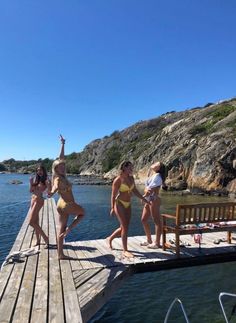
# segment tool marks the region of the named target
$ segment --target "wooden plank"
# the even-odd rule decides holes
[[[0,306],[0,314],[1,312],[0,322],[10,322],[14,313],[14,308],[17,301],[18,294],[20,290],[22,281],[22,279],[27,262],[27,258],[26,257],[23,261],[14,265],[11,275],[10,280],[9,280],[5,290],[4,295],[1,301]],[[23,240],[21,244],[21,250],[29,248],[31,245],[33,230],[28,226],[26,226],[26,231],[25,235],[21,229],[20,235],[20,239],[22,236]],[[37,257],[37,255],[33,255],[35,256],[30,256],[33,257]]]
[[[105,267],[110,266],[110,262],[102,253],[97,247],[98,243],[97,244],[97,240],[92,240],[94,241],[86,241],[86,244],[91,251],[92,256],[94,260],[100,266]]]
[[[72,243],[69,243],[65,245],[65,251],[66,251],[68,256],[71,257],[70,263],[72,271],[73,272],[75,270],[79,270],[83,269],[83,267],[78,257],[77,256],[77,255],[74,250],[74,247],[70,244]]]
[[[40,246],[41,251],[38,262],[38,267],[35,286],[33,303],[32,306],[32,310],[30,320],[31,323],[38,322],[47,322],[47,318],[48,312],[47,314],[48,294],[48,250],[44,246]],[[49,225],[48,223],[49,221],[50,207],[47,199],[44,203],[42,228],[47,235],[49,231],[49,226],[53,225],[51,220]],[[51,237],[49,234],[49,243],[51,243]],[[41,240],[42,242],[42,237]]]
[[[79,242],[80,248],[81,250],[84,255],[89,262],[91,267],[94,268],[100,267],[104,267],[101,263],[96,260],[95,250],[96,250],[93,246],[89,246],[89,245],[88,241],[81,241]]]
[[[112,252],[114,252],[108,247],[107,242],[105,239],[97,239],[96,242],[96,246],[97,250],[101,253],[106,260],[107,264],[107,266],[115,266],[116,264],[117,259],[115,257]]]
[[[65,318],[66,322],[74,323],[78,323],[82,322],[81,312],[80,309],[79,302],[74,282],[73,278],[71,265],[69,260],[61,260],[60,263],[61,271],[61,275],[63,288],[64,304]],[[58,226],[58,217],[55,203],[53,203],[53,212],[56,225]]]
[[[35,257],[29,257],[26,265],[20,291],[18,297],[16,306],[14,311],[13,322],[16,323],[24,322],[28,322],[31,315],[31,307],[33,302],[35,282],[36,278],[38,264],[38,260],[39,256]],[[45,205],[40,211],[39,216],[39,223],[42,227],[42,220],[47,212],[47,202]],[[37,240],[35,231],[32,240],[33,246]],[[41,254],[45,252],[41,247]],[[41,240],[42,243],[42,237]]]
[[[76,290],[80,289],[81,293],[81,295],[83,294],[84,290],[85,289],[92,284],[92,278],[96,275],[101,271],[104,269],[101,266],[100,268],[96,268],[84,270],[81,273],[81,270],[77,272],[78,271],[73,272],[74,282],[75,282]],[[87,284],[84,288],[84,286],[87,282]]]
[[[0,273],[0,302],[4,294],[5,289],[12,273],[15,264],[9,264],[5,266],[4,266],[1,272]],[[18,251],[22,249],[22,244],[27,231],[28,225],[28,220],[29,210],[27,214],[27,215],[19,232],[9,254],[9,255],[14,252]]]
[[[81,306],[82,318],[86,322],[113,296],[114,293],[129,276],[130,274],[129,269],[123,266],[121,267],[103,268],[97,275],[93,277],[92,282],[90,280],[89,284],[88,289],[84,289],[84,293],[83,291],[82,295],[79,288],[78,291]]]
[[[129,250],[135,255],[135,259],[134,261],[135,263],[155,261],[162,261],[162,259],[165,259],[165,253],[167,252],[163,252],[162,248],[154,249],[148,249],[148,247],[146,246],[141,246],[140,243],[144,241],[143,237],[141,237],[135,236],[137,237],[132,237],[129,239],[131,248],[133,248]]]
[[[59,323],[63,322],[64,323],[65,319],[63,293],[61,277],[61,273],[60,264],[58,258],[57,249],[49,248],[49,298],[48,307],[49,311],[48,312],[48,319],[50,323]],[[55,221],[54,224],[49,226],[49,231],[50,241],[54,246],[57,243],[56,238],[56,232]],[[51,216],[54,222],[56,215],[53,210],[49,216],[49,220]],[[54,200],[50,199],[48,203],[51,203],[52,209],[54,209]]]
[[[82,320],[79,302],[72,274],[70,263],[68,260],[62,260],[61,263],[61,270],[63,289],[64,296],[65,310],[66,322],[78,323],[83,321]]]
[[[80,261],[80,262],[83,267],[83,269],[90,269],[94,268],[94,263],[87,259],[86,252],[84,252],[83,248],[80,243],[81,242],[71,242],[71,246],[72,245],[77,256]]]
[[[112,266],[118,266],[123,264],[121,261],[121,257],[122,259],[120,252],[115,251],[117,250],[112,250],[109,248],[105,239],[98,239],[100,240],[96,240],[96,245],[99,251],[103,253],[106,258],[110,261]]]

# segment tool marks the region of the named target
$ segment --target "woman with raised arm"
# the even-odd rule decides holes
[[[129,161],[124,161],[120,166],[120,175],[115,178],[113,182],[112,188],[111,201],[111,209],[110,213],[111,215],[115,213],[120,223],[120,227],[113,232],[107,239],[110,248],[112,249],[112,242],[114,238],[121,236],[123,248],[123,256],[129,258],[135,257],[132,253],[128,251],[127,243],[128,235],[128,229],[131,217],[131,199],[132,193],[138,197],[146,203],[148,203],[147,201],[140,193],[136,188],[134,179],[132,175],[133,171],[133,164]]]
[[[150,168],[148,173],[148,177],[146,181],[144,193],[144,197],[150,202],[149,204],[145,203],[143,208],[141,221],[143,225],[147,240],[141,243],[142,246],[147,246],[148,248],[155,249],[160,248],[160,241],[162,230],[162,224],[160,210],[161,200],[159,196],[160,187],[162,186],[164,190],[165,166],[160,162],[155,162]],[[152,242],[150,226],[148,222],[151,215],[155,225],[155,242]]]
[[[51,190],[51,183],[47,176],[46,168],[41,164],[37,167],[35,176],[30,178],[30,191],[32,194],[30,210],[29,217],[29,224],[34,228],[36,236],[36,242],[35,246],[40,244],[40,237],[41,235],[46,245],[48,245],[49,240],[48,237],[42,229],[39,224],[39,213],[44,204],[43,194],[46,189],[49,191]]]
[[[84,215],[84,209],[79,205],[75,202],[74,197],[72,191],[72,184],[68,180],[66,176],[65,161],[64,151],[65,139],[60,135],[61,144],[61,148],[59,158],[53,162],[52,168],[53,178],[53,185],[52,190],[49,195],[50,196],[57,192],[60,197],[57,203],[57,208],[59,215],[59,224],[60,224],[58,236],[58,259],[66,259],[70,258],[66,256],[63,251],[63,243],[64,239],[69,232],[80,222]],[[75,216],[71,224],[67,226],[69,215],[75,215]]]

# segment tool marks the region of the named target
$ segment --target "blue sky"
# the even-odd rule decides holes
[[[2,0],[0,4],[0,104],[1,117],[0,138],[0,161],[10,158],[21,159],[56,158],[59,147],[58,133],[63,134],[67,140],[66,153],[79,152],[92,140],[109,135],[115,130],[121,130],[141,120],[153,118],[172,110],[179,111],[236,96],[235,64],[236,50],[236,0],[65,0],[27,0]]]

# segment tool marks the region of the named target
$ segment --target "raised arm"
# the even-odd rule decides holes
[[[65,140],[61,134],[60,133],[61,147],[59,157],[59,159],[64,159],[65,156],[64,151]]]

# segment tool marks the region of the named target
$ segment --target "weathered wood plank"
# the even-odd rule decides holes
[[[108,260],[111,264],[111,266],[123,265],[122,264],[121,259],[120,252],[116,252],[115,250],[112,250],[109,248],[107,243],[106,240],[100,239],[98,240],[96,240],[96,246],[99,251],[103,253],[103,254]]]
[[[2,298],[9,279],[14,268],[15,264],[7,264],[2,270],[0,274],[0,302]],[[29,212],[28,212],[26,217],[18,234],[9,254],[9,255],[14,252],[23,249],[22,246],[22,244],[24,237],[26,234],[28,226],[28,216]]]
[[[92,254],[93,252],[93,256],[97,262],[99,262],[101,265],[106,267],[111,265],[111,263],[109,259],[103,255],[103,254],[98,248],[99,245],[98,240],[94,240],[93,242],[91,241],[87,241],[88,246],[93,249]]]
[[[14,313],[14,309],[15,305],[17,302],[18,294],[21,287],[22,280],[24,275],[25,268],[28,260],[26,257],[23,261],[14,265],[11,275],[10,280],[9,280],[4,293],[4,296],[1,301],[0,306],[0,311],[1,315],[0,318],[0,322],[10,322],[12,319]],[[33,234],[33,230],[28,226],[26,226],[26,230],[25,234],[21,231],[20,235],[23,239],[22,243],[21,244],[21,250],[28,249],[31,245],[32,238]],[[30,256],[36,258],[37,258],[37,255],[33,255],[35,256]]]
[[[82,322],[81,312],[80,309],[79,302],[73,278],[71,265],[69,260],[61,260],[60,262],[63,290],[64,304],[65,318],[66,322],[74,323],[78,323]],[[53,206],[52,204],[53,208],[52,210],[57,228],[58,226],[58,216],[55,203],[52,200]],[[64,252],[68,254],[66,250]]]
[[[81,289],[78,289],[78,293],[81,306],[82,319],[86,322],[111,298],[114,293],[124,282],[130,275],[129,269],[123,265],[122,267],[102,268],[102,270],[96,275],[87,283],[88,287],[86,290],[85,285],[81,294]]]
[[[48,249],[45,249],[45,245],[41,245],[40,248],[41,251],[38,262],[38,266],[36,279],[32,309],[30,323],[39,322],[46,322],[48,313],[47,311],[48,295],[48,278],[49,280],[48,273]],[[50,207],[47,199],[44,203],[43,217],[42,228],[49,237],[49,245],[51,242],[51,237],[52,236],[48,235],[49,230],[49,226],[53,225],[51,220],[49,222]]]
[[[80,258],[80,262],[83,267],[83,269],[90,269],[94,268],[94,264],[89,260],[87,259],[86,254],[83,249],[83,248],[80,243],[80,241],[78,242],[71,242],[71,243],[78,258],[79,260]]]
[[[35,283],[38,266],[38,261],[39,255],[36,257],[29,257],[27,261],[23,278],[20,291],[18,297],[16,306],[14,312],[13,321],[14,323],[27,322],[29,321],[31,314],[31,307],[33,302],[34,292]],[[43,208],[40,210],[39,217],[39,223],[42,227],[43,218],[47,215],[47,203],[45,203]],[[35,231],[34,233],[32,242],[33,246],[37,241]],[[41,250],[41,255],[46,250]],[[42,243],[42,237],[41,240]]]
[[[61,271],[60,264],[58,258],[57,249],[49,248],[49,302],[48,307],[49,311],[48,314],[48,318],[49,322],[53,322],[58,323],[65,322],[64,301],[63,297],[63,293],[61,277]],[[56,227],[55,223],[49,226],[49,232],[50,240],[53,245],[57,245],[56,236]],[[54,219],[52,220],[55,221],[54,216],[57,216],[53,213],[49,215]],[[53,204],[52,204],[54,200],[50,199],[49,202],[53,208]]]
[[[77,292],[79,287],[82,292],[80,293],[82,294],[84,290],[84,288],[86,289],[87,287],[84,287],[85,283],[91,284],[89,282],[93,283],[92,282],[92,278],[104,268],[101,267],[99,268],[95,268],[84,270],[77,271],[73,272],[74,281],[75,283],[76,288]]]

